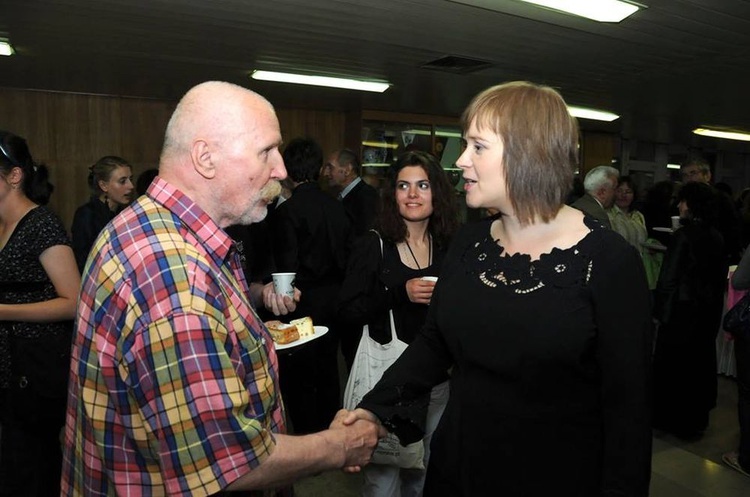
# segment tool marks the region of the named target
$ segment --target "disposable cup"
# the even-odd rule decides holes
[[[422,280],[436,282],[438,281],[438,277],[434,276],[425,276],[421,278]]]
[[[294,288],[296,273],[292,272],[287,272],[285,273],[272,273],[274,291],[276,294],[280,294],[288,296],[293,299],[294,295]]]
[[[680,226],[680,216],[672,216],[671,219],[672,228],[673,230],[677,230]]]

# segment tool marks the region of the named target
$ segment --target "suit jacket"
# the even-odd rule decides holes
[[[330,326],[334,316],[336,297],[345,275],[347,261],[351,244],[351,225],[342,204],[322,191],[315,182],[299,184],[293,191],[292,196],[275,210],[270,220],[275,267],[278,272],[296,272],[295,286],[302,291],[303,296],[294,313],[289,315],[285,319],[309,316],[317,323]]]
[[[351,221],[355,236],[359,236],[367,232],[372,226],[376,213],[379,197],[377,190],[365,182],[361,180],[341,201]]]
[[[592,197],[588,192],[572,204],[573,207],[578,209],[601,222],[606,228],[611,229],[611,224],[606,211],[593,196]]]

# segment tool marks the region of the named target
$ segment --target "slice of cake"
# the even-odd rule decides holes
[[[289,323],[296,326],[300,337],[306,337],[314,335],[314,329],[313,322],[311,317],[304,317],[294,320]]]
[[[265,324],[273,339],[276,343],[281,345],[290,343],[300,339],[300,335],[297,327],[293,324],[286,324],[276,320],[265,322]]]

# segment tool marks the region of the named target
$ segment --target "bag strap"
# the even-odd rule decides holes
[[[391,342],[398,340],[397,335],[395,331],[395,323],[392,309],[388,309],[389,315],[391,338]],[[369,231],[373,232],[378,238],[380,244],[381,258],[381,265],[384,258],[384,247],[383,240],[378,231],[374,229],[370,229]],[[386,286],[386,291],[388,289]]]

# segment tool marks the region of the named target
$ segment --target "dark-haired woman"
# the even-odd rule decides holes
[[[450,398],[433,437],[424,490],[426,496],[600,497],[605,496],[638,497],[648,495],[652,439],[649,390],[652,326],[649,310],[649,295],[639,253],[622,238],[580,211],[564,205],[577,159],[578,129],[561,96],[551,88],[524,82],[513,82],[490,88],[477,95],[462,116],[467,147],[456,163],[462,169],[468,207],[496,210],[498,215],[467,225],[453,239],[432,297],[425,327],[354,412],[339,415],[336,422],[349,423],[360,417],[379,420],[405,444],[419,438],[424,428],[415,414],[420,396],[442,380],[450,366]]]
[[[654,360],[654,427],[685,437],[692,437],[700,434],[708,426],[709,412],[715,405],[717,392],[715,340],[722,314],[723,294],[726,285],[727,269],[723,237],[715,227],[717,211],[716,196],[709,185],[691,182],[684,185],[678,193],[681,227],[673,234],[663,261],[655,294],[654,318],[660,322]]]
[[[132,169],[129,163],[120,157],[112,156],[106,156],[99,159],[90,169],[88,180],[92,195],[89,201],[76,210],[71,228],[73,247],[78,268],[82,272],[90,250],[100,232],[113,217],[133,200],[134,188],[132,181]]]
[[[45,207],[51,193],[46,166],[34,164],[24,139],[8,132],[0,131],[0,422],[3,426],[0,441],[0,495],[58,496],[60,491],[61,454],[59,434],[64,422],[72,326],[80,280],[69,241],[61,221]]]
[[[352,327],[360,330],[367,322],[372,337],[382,343],[391,341],[389,309],[393,311],[397,336],[402,342],[411,343],[425,322],[436,279],[440,273],[449,242],[457,227],[457,212],[454,193],[446,174],[437,160],[428,153],[413,151],[404,153],[389,170],[381,204],[381,210],[375,222],[376,232],[368,233],[359,239],[351,256],[339,301],[340,316]],[[425,476],[425,470],[411,469],[403,470],[394,466],[371,464],[364,468],[364,486],[362,495],[380,497],[421,495]],[[447,401],[447,383],[433,390],[426,416],[428,425],[423,440],[427,463],[431,435],[437,424]]]

